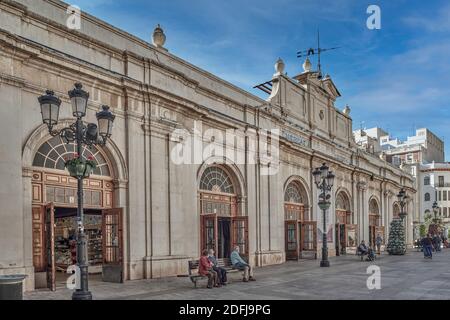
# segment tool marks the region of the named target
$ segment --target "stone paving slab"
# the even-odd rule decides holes
[[[215,299],[234,300],[272,300],[283,299],[306,300],[315,299],[328,300],[332,299],[371,300],[396,300],[400,299],[417,300],[439,300],[450,299],[450,250],[445,250],[434,255],[433,260],[423,259],[423,253],[412,251],[403,256],[395,256],[383,255],[373,262],[360,261],[356,256],[350,255],[330,258],[331,268],[319,268],[319,260],[303,260],[299,262],[288,262],[282,265],[271,266],[255,269],[256,282],[242,283],[239,274],[230,274],[231,282],[228,286],[211,290],[201,287],[195,290],[188,277],[176,277],[157,279],[128,281],[123,284],[104,283],[100,281],[91,281],[90,286],[94,299],[162,300],[184,299],[191,300]],[[47,290],[39,290],[25,294],[24,299],[38,299],[63,300],[71,298],[71,291],[63,288],[58,288],[56,292],[51,292]],[[381,275],[381,290],[368,290],[366,284],[368,278],[367,269],[369,265],[376,265],[380,267]],[[206,282],[199,285],[205,286]]]

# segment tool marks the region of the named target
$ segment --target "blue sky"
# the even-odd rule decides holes
[[[347,103],[352,108],[353,128],[379,126],[389,131],[391,135],[403,139],[413,134],[415,128],[427,127],[445,140],[450,136],[450,126],[448,114],[450,107],[450,0],[418,0],[372,1],[356,0],[247,0],[127,0],[73,0],[72,4],[79,5],[81,9],[137,36],[148,41],[156,24],[160,23],[164,29],[167,37],[166,47],[174,54],[246,90],[265,98],[258,90],[252,89],[254,85],[269,80],[274,72],[273,65],[279,56],[285,61],[288,75],[293,76],[301,72],[302,61],[296,58],[296,51],[316,45],[316,29],[320,28],[323,47],[343,46],[338,50],[324,53],[322,59],[323,71],[330,74],[343,96],[336,101],[337,108],[343,108]],[[375,4],[381,7],[381,30],[369,30],[366,26],[367,6]],[[450,139],[446,145],[446,159],[450,159]]]

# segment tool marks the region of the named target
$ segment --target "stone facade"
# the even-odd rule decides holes
[[[353,139],[350,111],[340,112],[333,104],[340,95],[331,78],[317,79],[317,72],[306,71],[292,79],[287,77],[279,63],[273,78],[273,90],[267,102],[173,55],[160,45],[156,47],[83,12],[81,30],[76,31],[66,28],[67,4],[56,0],[19,0],[15,1],[0,1],[0,122],[0,204],[0,244],[0,273],[27,273],[27,289],[34,289],[32,204],[33,200],[32,180],[34,170],[46,169],[33,167],[33,159],[40,146],[51,137],[42,122],[37,98],[50,88],[62,99],[61,126],[71,120],[70,103],[66,95],[75,82],[81,82],[91,95],[87,121],[95,122],[94,114],[104,104],[108,104],[116,115],[112,139],[102,151],[108,159],[114,188],[112,207],[123,208],[124,269],[127,280],[186,274],[187,260],[199,256],[201,247],[199,181],[207,168],[225,158],[223,166],[232,178],[237,196],[237,211],[248,218],[248,246],[250,263],[257,266],[284,263],[285,257],[284,193],[290,182],[295,181],[305,190],[304,208],[321,227],[321,214],[317,205],[317,189],[312,182],[312,169],[326,162],[336,174],[331,206],[328,216],[329,232],[335,224],[334,200],[339,192],[344,192],[350,201],[351,223],[358,225],[359,239],[369,239],[369,201],[375,200],[380,210],[381,225],[385,226],[387,235],[397,194],[402,186],[411,194],[415,193],[413,178],[407,173],[378,158],[359,150]],[[204,159],[201,163],[176,165],[171,158],[171,151],[183,141],[173,134],[175,129],[182,129],[194,135],[195,122],[202,122],[201,138],[206,142],[212,142],[206,130],[213,129],[225,135],[225,129],[233,128],[245,133],[259,136],[266,130],[277,129],[281,132],[276,174],[269,175],[261,174],[271,165],[258,159],[257,163],[234,163],[225,157]],[[407,216],[408,241],[411,241],[411,221]],[[414,202],[409,202],[407,212],[414,212]],[[243,151],[249,153],[249,144],[244,144]],[[334,246],[330,241],[330,255]]]

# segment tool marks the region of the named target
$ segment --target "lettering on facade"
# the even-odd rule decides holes
[[[309,148],[310,146],[310,145],[309,141],[301,137],[284,130],[282,132],[282,137],[289,141]]]

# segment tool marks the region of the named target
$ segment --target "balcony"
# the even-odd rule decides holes
[[[450,187],[450,183],[439,183],[434,186],[440,188],[446,187]]]

